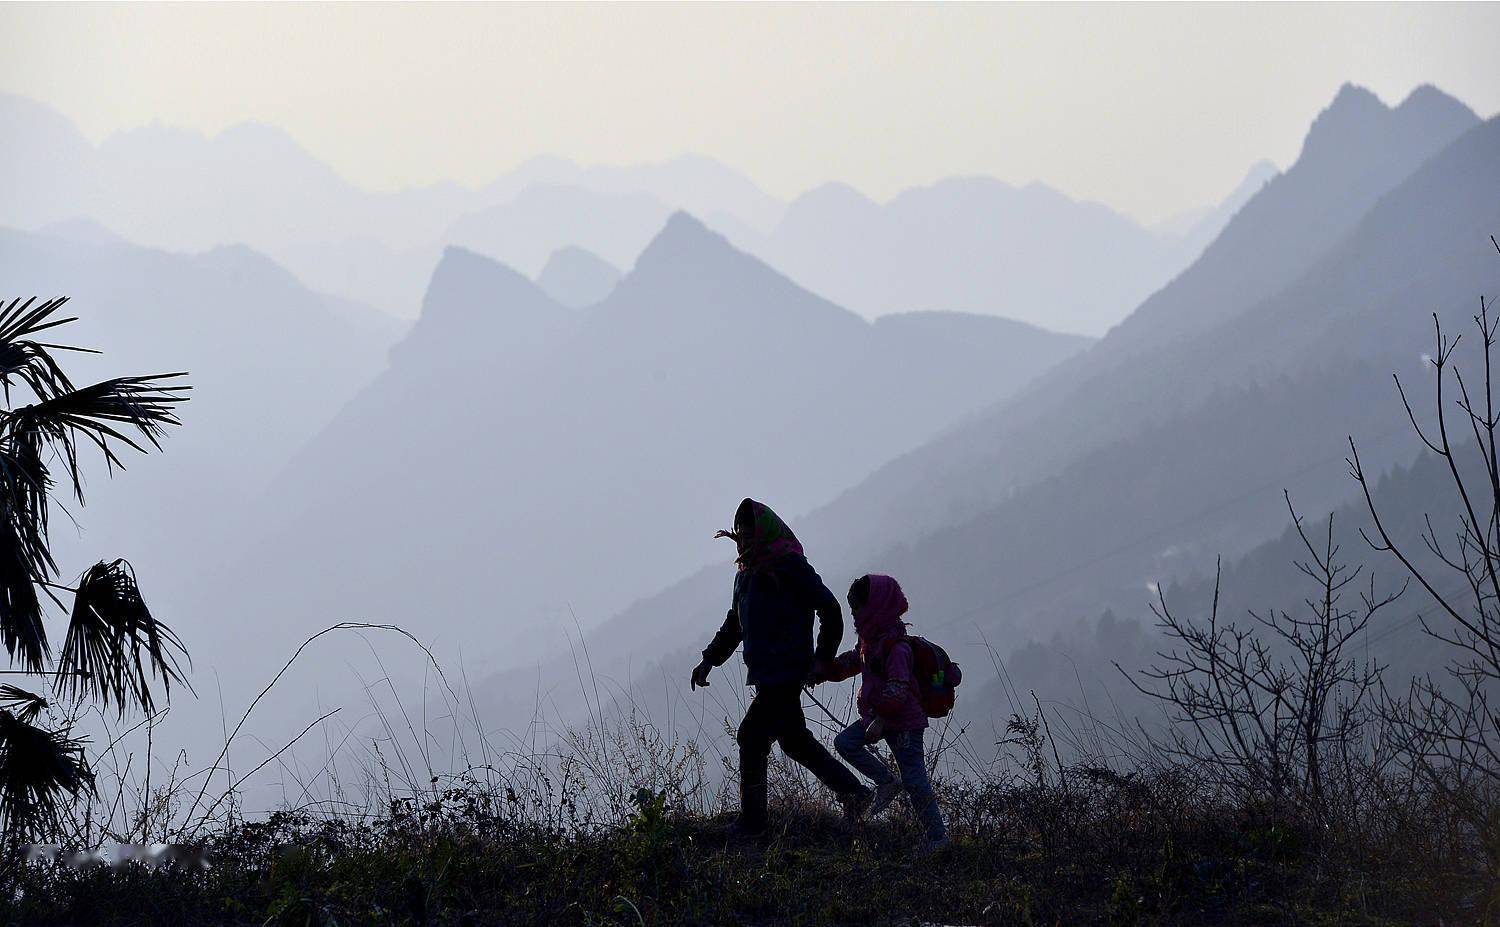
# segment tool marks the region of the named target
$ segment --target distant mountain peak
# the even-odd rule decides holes
[[[828,182],[808,190],[797,197],[788,207],[780,222],[780,227],[796,227],[800,224],[812,223],[818,226],[839,217],[841,221],[855,223],[874,220],[880,215],[884,207],[854,187],[842,182]]]
[[[1409,144],[1412,137],[1423,136],[1453,138],[1479,121],[1478,117],[1465,105],[1429,84],[1417,87],[1398,108],[1390,108],[1369,90],[1351,83],[1342,86],[1332,102],[1317,117],[1308,132],[1299,161],[1321,162],[1342,161],[1350,157],[1356,148],[1368,146],[1381,149],[1393,144]]]
[[[1356,151],[1386,151],[1394,145],[1403,148],[1436,140],[1437,147],[1442,147],[1442,139],[1452,139],[1479,123],[1479,117],[1468,107],[1430,84],[1417,87],[1398,108],[1390,108],[1368,90],[1353,84],[1344,84],[1331,104],[1317,116],[1303,143],[1297,166],[1318,165],[1313,169],[1339,169],[1350,159],[1357,159]]]
[[[856,188],[844,182],[832,181],[820,185],[809,190],[798,197],[796,201],[805,203],[811,201],[839,201],[875,205],[874,201]]]
[[[1327,111],[1350,110],[1358,108],[1372,110],[1376,109],[1383,110],[1389,109],[1372,90],[1351,82],[1345,82],[1341,86],[1334,99],[1327,108]]]
[[[671,234],[675,232],[682,234],[701,234],[716,235],[699,219],[684,210],[677,210],[669,217],[662,234]]]
[[[608,265],[608,262],[588,249],[574,245],[566,245],[555,250],[549,259],[549,264],[558,261],[569,261],[579,259],[590,259]]]
[[[1422,84],[1414,89],[1395,109],[1398,114],[1411,115],[1425,119],[1439,119],[1466,122],[1477,122],[1479,117],[1464,103],[1431,84]]]
[[[450,245],[444,248],[442,256],[433,274],[434,284],[440,279],[461,279],[467,282],[482,282],[488,287],[506,289],[515,287],[528,288],[535,286],[528,278],[501,262],[472,250],[456,245]]]
[[[730,254],[749,259],[731,245],[727,238],[711,229],[700,220],[685,211],[679,210],[670,216],[662,229],[643,250],[635,265],[636,272],[662,265],[677,265],[685,261],[700,261],[706,258],[718,258]]]
[[[621,273],[615,266],[587,249],[570,245],[555,250],[536,279],[537,285],[550,296],[561,304],[575,308],[582,308],[603,300],[620,280]]]
[[[492,314],[504,308],[519,307],[518,311],[556,305],[536,284],[520,273],[500,262],[465,248],[451,245],[446,247],[433,273],[423,300],[421,319],[425,323],[434,318],[447,322],[454,315]]]
[[[675,328],[678,319],[701,319],[708,315],[724,319],[759,319],[755,324],[793,324],[815,328],[826,324],[845,331],[862,329],[868,324],[855,314],[806,289],[760,258],[735,247],[728,239],[691,214],[679,211],[673,214],[636,260],[633,269],[621,279],[604,304],[616,316],[631,317],[646,312],[667,329]],[[775,315],[781,321],[769,323],[767,313]]]
[[[1428,105],[1447,105],[1456,104],[1463,107],[1463,104],[1434,85],[1429,83],[1424,83],[1414,88],[1402,102],[1398,108]]]
[[[1344,83],[1331,103],[1321,111],[1312,124],[1304,141],[1304,154],[1328,146],[1339,146],[1354,137],[1365,133],[1378,121],[1389,115],[1390,110],[1372,91],[1350,83]]]

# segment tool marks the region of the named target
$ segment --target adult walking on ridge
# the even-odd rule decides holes
[[[850,816],[858,817],[870,803],[872,793],[853,772],[826,750],[808,729],[801,705],[801,688],[816,669],[826,673],[842,639],[843,623],[840,604],[805,558],[803,548],[787,525],[767,506],[746,497],[736,511],[732,531],[720,531],[716,536],[734,539],[738,553],[731,608],[691,675],[692,687],[707,685],[711,669],[724,663],[742,643],[748,682],[756,691],[736,734],[740,750],[741,812],[733,830],[744,835],[760,833],[767,827],[767,774],[771,745],[778,742],[786,756],[804,766],[838,795]],[[816,612],[819,627],[815,646],[812,621]]]

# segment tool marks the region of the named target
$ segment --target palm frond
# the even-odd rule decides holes
[[[75,321],[77,317],[53,318],[68,300],[65,296],[37,303],[36,297],[23,301],[17,298],[7,304],[0,304],[0,383],[8,403],[12,381],[18,380],[26,384],[39,401],[71,391],[73,386],[52,355],[52,350],[86,350],[67,346],[34,341],[31,337],[42,331]]]
[[[19,720],[29,723],[48,707],[48,701],[43,697],[10,684],[0,684],[0,707],[14,712]]]
[[[49,579],[56,569],[48,541],[49,494],[52,484],[50,472],[38,455],[40,449],[31,442],[16,442],[0,435],[0,516],[11,523],[35,575],[44,580]]]
[[[187,656],[179,637],[151,614],[140,593],[131,564],[121,558],[109,563],[100,562],[84,573],[78,585],[67,635],[57,662],[57,690],[73,696],[95,694],[106,707],[113,701],[122,715],[129,701],[148,713],[154,709],[149,679],[160,676],[164,695],[169,696],[172,682],[185,683],[177,655]]]
[[[92,790],[94,778],[84,755],[84,742],[68,737],[66,732],[49,730],[36,726],[0,708],[0,827],[6,835],[22,839],[43,832],[48,824],[57,820],[65,802],[87,788]]]
[[[4,518],[0,518],[0,638],[11,657],[19,661],[23,668],[31,672],[43,672],[50,650],[42,617],[42,603],[38,593],[35,561],[36,553],[17,530],[13,513],[7,511]],[[42,554],[49,564],[51,559],[43,547]]]
[[[148,449],[135,439],[139,438],[158,449],[167,426],[180,424],[174,410],[176,404],[187,400],[188,385],[165,385],[185,373],[172,373],[134,377],[115,378],[75,389],[5,413],[0,430],[19,449],[40,461],[43,447],[50,445],[60,456],[71,478],[75,496],[83,502],[82,480],[78,468],[78,446],[81,441],[91,442],[100,449],[110,470],[124,466],[111,442],[119,442],[143,453]]]
[[[37,455],[37,448],[29,442],[18,443],[0,436],[0,637],[9,653],[31,672],[40,671],[49,651],[42,615],[43,602],[37,586],[50,580],[56,569],[48,539],[48,494],[51,484],[50,474]],[[55,594],[43,586],[48,597],[61,606]]]

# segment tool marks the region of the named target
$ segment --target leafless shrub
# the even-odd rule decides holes
[[[1315,586],[1301,614],[1275,609],[1248,613],[1252,623],[1224,622],[1219,615],[1219,576],[1206,623],[1174,614],[1160,589],[1153,611],[1166,638],[1177,646],[1160,656],[1163,663],[1133,675],[1121,671],[1139,691],[1165,703],[1173,727],[1158,742],[1165,753],[1188,764],[1212,786],[1240,799],[1295,806],[1323,816],[1349,804],[1372,760],[1373,703],[1379,688],[1381,665],[1347,656],[1346,650],[1376,614],[1400,597],[1406,588],[1377,595],[1373,576],[1359,587],[1362,570],[1341,562],[1330,515],[1325,536],[1314,544],[1287,496],[1288,508],[1307,557],[1294,565]],[[1358,592],[1357,605],[1347,601],[1350,592]]]
[[[1500,413],[1496,408],[1494,354],[1500,319],[1491,319],[1489,302],[1481,295],[1479,313],[1472,318],[1480,335],[1481,382],[1474,391],[1453,357],[1462,337],[1445,337],[1440,319],[1434,314],[1435,349],[1428,359],[1433,372],[1435,422],[1423,427],[1397,375],[1396,386],[1410,424],[1427,449],[1447,466],[1452,511],[1426,515],[1418,544],[1395,537],[1376,502],[1371,475],[1363,467],[1355,440],[1350,437],[1350,475],[1360,484],[1374,529],[1365,538],[1375,550],[1393,556],[1436,604],[1419,616],[1424,634],[1446,646],[1452,655],[1443,678],[1422,677],[1384,698],[1384,713],[1400,739],[1401,760],[1448,804],[1462,812],[1483,841],[1492,869],[1500,866],[1500,707],[1492,701],[1500,673],[1500,450],[1496,450]],[[1458,396],[1447,394],[1450,374]]]

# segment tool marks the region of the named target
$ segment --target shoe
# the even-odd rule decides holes
[[[869,810],[873,799],[873,793],[868,789],[861,789],[859,792],[840,797],[843,807],[843,814],[846,821],[856,822],[865,817]]]
[[[867,814],[872,817],[877,815],[886,809],[902,789],[900,781],[894,779],[876,787]]]

